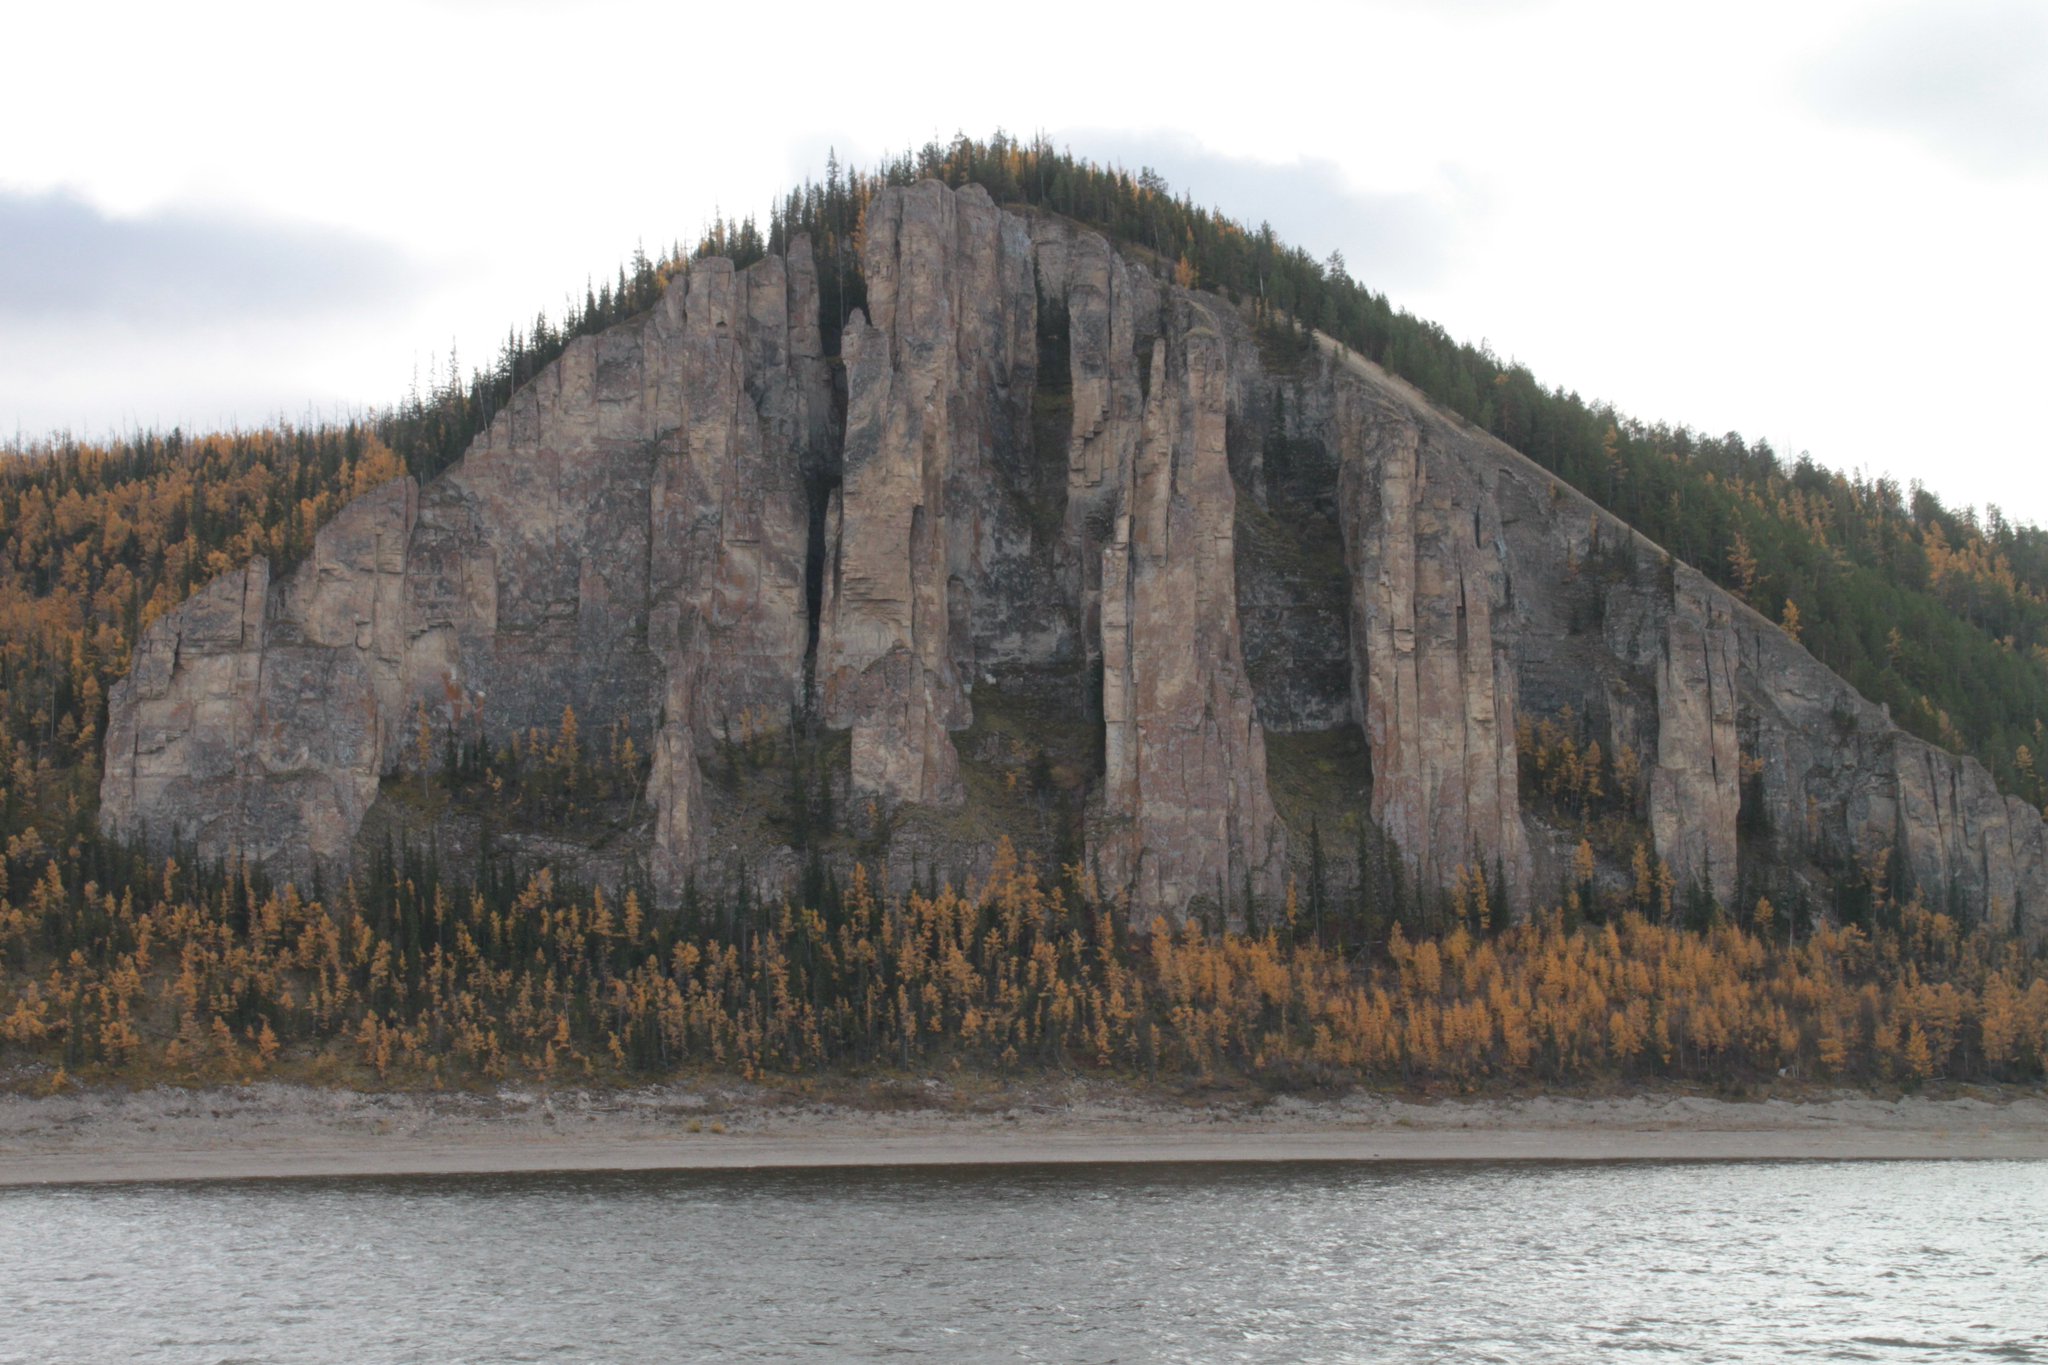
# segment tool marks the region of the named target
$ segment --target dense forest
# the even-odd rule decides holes
[[[402,471],[429,478],[455,460],[516,388],[580,337],[642,312],[693,254],[752,260],[806,232],[819,258],[827,348],[864,294],[857,263],[861,214],[880,187],[932,176],[1097,226],[1184,281],[1337,339],[1512,444],[1768,614],[1917,734],[1986,762],[2005,789],[2048,802],[2040,765],[2048,703],[2048,534],[1881,479],[1851,478],[1742,440],[1632,420],[1452,338],[1356,283],[1346,269],[1176,196],[1158,180],[1003,136],[931,145],[866,172],[829,168],[756,221],[715,222],[692,249],[637,256],[566,315],[511,331],[497,360],[344,425],[209,435],[147,434],[96,444],[57,438],[0,454],[0,1052],[44,1067],[232,1077],[291,1062],[418,1077],[712,1065],[786,1071],[849,1064],[1091,1065],[1196,1074],[1219,1069],[1467,1084],[1488,1076],[1860,1077],[2039,1075],[2048,1046],[2048,980],[2019,952],[1866,886],[1856,924],[1815,924],[1803,907],[1680,908],[1652,875],[1619,900],[1583,885],[1516,891],[1523,922],[1507,926],[1482,882],[1435,901],[1403,893],[1397,868],[1361,844],[1355,886],[1327,886],[1321,858],[1284,918],[1237,937],[1191,932],[1129,942],[1083,883],[1048,886],[1012,863],[971,896],[935,886],[895,899],[817,872],[792,908],[710,890],[673,916],[501,867],[445,872],[428,855],[396,850],[347,887],[270,888],[256,871],[150,859],[98,837],[94,824],[105,702],[143,628],[214,574],[260,554],[289,567],[340,504]],[[575,780],[631,787],[632,753],[584,764],[574,733],[519,761],[451,754],[441,780],[527,781],[537,800],[564,800]]]
[[[1134,942],[1082,883],[1047,889],[1002,846],[984,886],[880,898],[858,867],[845,887],[830,877],[813,905],[764,904],[735,889],[711,915],[651,916],[637,894],[561,893],[543,872],[511,895],[443,883],[426,860],[387,861],[328,901],[266,888],[255,875],[164,864],[158,883],[115,893],[66,884],[55,860],[0,913],[0,1048],[34,1061],[41,1086],[83,1076],[243,1081],[265,1073],[325,1082],[444,1083],[509,1076],[611,1082],[698,1066],[756,1078],[841,1068],[1078,1068],[1181,1081],[1245,1074],[1275,1087],[1369,1082],[1467,1089],[1491,1082],[1608,1082],[1667,1077],[1741,1088],[1778,1078],[1912,1084],[1932,1078],[2037,1079],[2048,1056],[2048,974],[2016,944],[1907,904],[1869,931],[1851,925],[1795,934],[1766,901],[1700,930],[1667,922],[1649,889],[1631,903],[1546,909],[1503,926],[1476,884],[1430,923],[1405,924],[1368,898],[1343,897],[1311,918],[1292,896],[1285,916],[1252,935],[1154,931]]]

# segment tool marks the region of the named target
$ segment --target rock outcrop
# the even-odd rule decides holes
[[[1477,467],[1439,449],[1451,433],[1354,385],[1347,385],[1337,408],[1336,430],[1343,443],[1341,511],[1353,584],[1353,675],[1356,704],[1374,759],[1374,812],[1428,884],[1445,884],[1463,867],[1488,872],[1497,860],[1515,885],[1527,884],[1529,861],[1518,798],[1515,711],[1516,684],[1511,657],[1492,629],[1495,612],[1503,603],[1507,573],[1496,508]]]
[[[831,396],[807,246],[739,273],[723,260],[700,261],[645,317],[582,340],[518,392],[460,462],[423,491],[403,479],[356,500],[318,534],[310,561],[275,583],[262,560],[218,582],[146,631],[135,671],[112,694],[102,823],[123,836],[190,842],[211,856],[244,855],[292,872],[344,858],[384,775],[412,763],[418,732],[501,744],[536,730],[552,736],[571,707],[586,731],[621,722],[656,759],[648,796],[654,815],[651,870],[658,885],[675,885],[697,856],[697,756],[752,708],[782,716],[801,701],[808,632],[803,581],[809,528],[804,469],[830,458]]]
[[[1649,819],[1656,846],[1680,884],[1698,884],[1723,902],[1732,902],[1738,891],[1737,863],[1741,757],[1737,733],[1737,650],[1730,602],[1693,569],[1678,566],[1675,570],[1662,651],[1655,663],[1657,714],[1655,762],[1650,774]]]
[[[439,744],[554,734],[572,707],[586,734],[619,726],[651,760],[644,800],[614,838],[668,899],[698,870],[752,857],[757,876],[795,867],[789,826],[730,793],[735,735],[788,734],[793,791],[797,732],[845,731],[824,799],[864,811],[859,837],[814,845],[826,857],[868,856],[964,874],[1000,832],[1052,849],[1059,792],[1072,791],[1088,868],[1140,925],[1204,913],[1242,925],[1278,905],[1317,840],[1376,819],[1425,889],[1480,871],[1519,909],[1560,890],[1584,829],[1520,749],[1532,717],[1627,760],[1603,795],[1603,855],[1618,878],[1638,842],[1689,900],[1812,894],[1857,877],[2040,937],[2048,928],[2048,824],[1973,763],[1911,738],[1774,626],[1517,454],[1335,347],[1302,364],[1290,346],[1268,364],[1244,312],[1218,297],[1181,288],[1077,225],[931,182],[883,191],[869,206],[860,262],[866,301],[827,356],[808,245],[746,267],[697,261],[645,316],[581,341],[518,390],[458,464],[422,488],[402,480],[357,499],[319,533],[309,560],[275,577],[261,560],[219,579],[148,629],[110,705],[101,820],[120,835],[261,859],[287,873],[346,860],[385,784]],[[1019,715],[1093,728],[1094,742],[1038,747]]]
[[[826,724],[851,729],[853,788],[891,801],[954,804],[964,796],[951,733],[969,725],[974,682],[1002,670],[1053,661],[1072,651],[1072,631],[1053,584],[1050,556],[1036,556],[1021,497],[1036,368],[1036,292],[1030,236],[1023,220],[999,210],[978,186],[956,193],[929,182],[880,195],[868,211],[862,256],[869,316],[856,313],[842,336],[848,395],[842,485],[830,512],[819,674]]]
[[[2028,802],[2001,794],[1982,763],[1944,751],[1897,728],[1884,709],[1866,700],[1767,621],[1743,608],[1735,611],[1741,742],[1753,772],[1743,818],[1761,857],[1781,866],[1810,866],[1840,877],[1862,873],[1882,880],[1887,894],[1903,899],[1918,894],[1929,906],[2017,930],[2036,943],[2048,934],[2048,825]]]
[[[1641,759],[1639,790],[1621,794],[1680,893],[1734,905],[1761,893],[1806,895],[1819,904],[1842,882],[1890,877],[1884,891],[2041,937],[2048,932],[2048,823],[2025,801],[2001,795],[1982,765],[1911,737],[1774,625],[1499,441],[1433,409],[1410,388],[1361,359],[1331,353],[1298,401],[1343,459],[1341,508],[1352,580],[1354,679],[1372,756],[1374,810],[1424,879],[1442,884],[1471,853],[1502,861],[1511,889],[1532,884],[1540,897],[1562,886],[1574,836],[1537,808],[1518,777],[1516,713],[1571,718],[1610,755],[1624,747]]]
[[[1059,560],[1065,592],[1075,605],[1082,648],[1090,665],[1100,663],[1103,649],[1102,604],[1104,551],[1115,533],[1117,512],[1127,493],[1145,416],[1144,373],[1162,326],[1162,284],[1127,260],[1102,237],[1053,218],[1038,218],[1032,225],[1039,295],[1065,319],[1071,416],[1064,444],[1064,502]]]
[[[1220,920],[1256,924],[1262,905],[1276,910],[1285,882],[1284,839],[1268,793],[1264,741],[1241,653],[1233,557],[1234,491],[1225,448],[1231,362],[1222,326],[1211,303],[1181,297],[1171,335],[1155,344],[1140,436],[1115,513],[1115,535],[1103,552],[1100,616],[1106,763],[1094,853],[1104,883],[1140,911],[1208,904]]]
[[[131,671],[110,697],[101,819],[112,832],[131,837],[174,837],[214,855],[234,853],[292,868],[345,857],[401,736],[406,645],[405,546],[414,521],[415,488],[401,479],[353,501],[321,531],[309,563],[283,584],[273,583],[264,559],[223,576],[150,627],[137,647]]]

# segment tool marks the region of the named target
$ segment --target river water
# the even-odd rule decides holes
[[[582,1361],[586,1360],[1499,1361],[1675,1360],[2048,1361],[2048,1163],[1641,1163],[1074,1166],[322,1180],[0,1189],[0,1361]]]

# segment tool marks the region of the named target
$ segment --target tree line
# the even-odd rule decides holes
[[[944,885],[884,896],[863,864],[813,903],[752,899],[737,887],[697,920],[652,911],[641,896],[559,888],[545,870],[517,885],[457,886],[416,856],[381,861],[327,896],[268,886],[256,869],[168,862],[110,892],[81,865],[68,877],[55,861],[0,903],[0,1059],[40,1065],[41,1085],[87,1080],[243,1081],[266,1074],[323,1082],[439,1084],[508,1077],[606,1083],[696,1068],[760,1078],[842,1069],[1081,1069],[1133,1077],[1199,1080],[1234,1074],[1281,1086],[1368,1082],[1462,1090],[1491,1085],[1672,1079],[1748,1087],[1777,1077],[1910,1085],[1932,1079],[2037,1080],[2048,1057],[2048,967],[2015,944],[1910,903],[1878,927],[1827,925],[1793,933],[1766,901],[1696,931],[1630,906],[1603,923],[1571,922],[1561,908],[1539,908],[1511,925],[1487,915],[1481,889],[1450,922],[1412,934],[1397,919],[1372,946],[1348,951],[1290,895],[1287,915],[1250,934],[1154,925],[1137,935],[1075,868],[1048,886],[1003,843],[982,883],[965,893]]]
[[[1175,196],[1158,180],[1001,136],[926,146],[866,172],[829,167],[774,207],[766,224],[715,222],[693,246],[636,258],[563,314],[511,332],[493,364],[464,376],[457,365],[391,407],[351,422],[194,436],[175,430],[95,443],[55,437],[0,454],[0,920],[6,925],[0,1013],[17,1021],[12,1044],[72,1066],[117,1066],[194,1028],[306,1049],[342,1014],[303,1015],[307,977],[279,975],[273,1007],[164,1014],[151,971],[166,943],[207,973],[275,953],[261,926],[270,903],[299,936],[330,920],[352,974],[387,956],[376,1007],[376,1035],[424,1027],[415,992],[466,981],[475,1009],[512,1009],[480,983],[514,981],[543,1001],[626,971],[532,975],[526,930],[490,930],[523,955],[476,958],[494,974],[435,978],[423,955],[480,903],[495,927],[522,898],[551,925],[601,921],[593,897],[533,889],[527,870],[498,865],[446,876],[419,852],[386,854],[354,888],[271,891],[256,872],[200,871],[188,852],[173,870],[98,836],[95,820],[107,697],[143,628],[216,574],[264,554],[281,573],[306,555],[316,531],[346,500],[403,471],[430,478],[462,452],[511,394],[574,339],[643,312],[693,256],[728,253],[743,263],[808,233],[818,260],[827,345],[866,296],[857,261],[861,216],[880,189],[931,175],[1099,226],[1182,280],[1331,334],[1518,447],[1777,619],[1795,619],[1805,644],[1918,734],[1984,760],[2005,788],[2041,803],[2048,635],[2048,536],[1998,513],[1950,510],[1926,489],[1837,474],[1741,440],[1640,423],[1536,382],[1524,368],[1451,339],[1353,282],[1346,270]],[[1676,898],[1645,859],[1628,801],[1636,755],[1594,752],[1586,736],[1533,721],[1523,783],[1612,861],[1644,861],[1624,888],[1511,889],[1528,935],[1554,906],[1553,944],[1615,940],[1633,952],[1736,933],[1787,954],[1853,929],[1856,990],[1864,1061],[1886,1055],[1883,1000],[1933,979],[1907,944],[1933,911],[1886,897],[1882,872],[1851,871],[1833,907],[1840,930],[1787,903],[1771,916],[1776,936]],[[1175,935],[1209,971],[1353,973],[1359,990],[1392,989],[1394,932],[1415,951],[1463,932],[1501,959],[1510,890],[1475,867],[1445,899],[1418,898],[1370,824],[1332,839],[1352,849],[1350,890],[1316,835],[1305,883],[1248,934]],[[520,808],[571,819],[595,803],[633,799],[646,757],[607,734],[601,763],[571,730],[491,751],[449,743],[438,766],[470,796],[513,782]],[[818,943],[768,932],[781,913],[736,890],[704,887],[674,923],[643,910],[633,952],[649,947],[679,992],[675,950],[697,943],[696,972],[757,940],[817,962]],[[1115,937],[1090,928],[1102,907],[1063,886],[1048,968],[1085,1001]],[[794,766],[787,822],[800,842],[834,827],[829,785]],[[838,924],[847,891],[817,868],[786,913]],[[1967,979],[1981,1016],[1994,975],[2027,1000],[2035,979],[1987,943],[1971,961],[2004,963]],[[1113,1027],[1121,1055],[1195,1065],[1155,1009],[1151,1045]],[[987,894],[951,900],[928,884],[921,899],[982,933]],[[805,999],[846,1009],[847,977],[804,975]],[[111,1017],[136,1028],[141,1054],[91,1043]],[[575,1014],[566,1047],[596,1059],[610,1046]],[[1200,1052],[1210,1066],[1265,1054],[1235,1033],[1231,1047]],[[494,1034],[500,1058],[542,1058],[514,1032]],[[716,779],[733,783],[746,748],[729,737]],[[1126,943],[1120,969],[1138,979],[1157,962]],[[806,1065],[868,1056],[818,1045]],[[1025,1059],[1048,1033],[1005,1034]],[[1794,1054],[1812,1065],[1821,1034],[1808,1030]],[[869,892],[881,920],[913,912]],[[1922,1023],[1927,1044],[1971,1035]]]

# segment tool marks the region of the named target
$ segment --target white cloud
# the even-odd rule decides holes
[[[1442,5],[1268,3],[1229,18],[1057,0],[1020,10],[921,4],[857,12],[824,4],[690,10],[634,2],[410,5],[380,0],[329,10],[200,0],[192,6],[36,7],[10,19],[10,51],[29,54],[0,89],[0,125],[34,132],[0,141],[0,190],[68,191],[115,217],[180,208],[243,221],[300,223],[343,241],[384,243],[421,270],[417,285],[346,316],[215,339],[182,407],[178,357],[152,355],[147,332],[120,339],[118,366],[83,324],[0,342],[0,361],[36,349],[34,377],[0,368],[0,423],[36,425],[57,393],[68,421],[179,420],[395,396],[423,357],[455,342],[472,359],[634,249],[692,237],[713,211],[760,211],[832,146],[853,163],[954,133],[1049,131],[1084,155],[1155,164],[1202,200],[1274,226],[1318,255],[1342,248],[1355,276],[1453,332],[1529,362],[1540,375],[1647,417],[1744,432],[1832,463],[1923,479],[1954,501],[2000,501],[2016,516],[2048,521],[2048,452],[2025,404],[2048,360],[2037,319],[2048,310],[2048,191],[2024,154],[2044,120],[2015,121],[2048,78],[1943,9],[1894,10],[1848,0],[1671,7],[1598,0]],[[1950,79],[1905,87],[1883,73],[1890,32],[1908,31]],[[1815,70],[1832,70],[1845,106],[1815,108]],[[1956,114],[1999,71],[2000,91]]]
[[[1945,0],[1889,10],[1858,26],[1811,64],[1804,83],[1816,106],[1829,115],[1910,136],[1938,154],[1992,174],[2048,172],[2048,11],[2034,0]]]
[[[1176,191],[1253,227],[1268,221],[1283,240],[1302,247],[1319,259],[1340,248],[1349,261],[1369,262],[1374,288],[1399,294],[1444,283],[1456,258],[1458,243],[1482,221],[1485,209],[1469,189],[1447,176],[1427,188],[1395,191],[1366,190],[1352,185],[1342,164],[1325,156],[1284,162],[1219,154],[1183,132],[1061,127],[1048,133],[1055,146],[1133,171],[1147,167],[1159,172]]]
[[[113,217],[66,193],[25,194],[0,190],[0,322],[18,326],[95,317],[151,325],[169,336],[232,319],[293,321],[378,307],[415,283],[416,268],[390,244],[323,227],[261,221],[206,211],[160,211],[132,218]]]

